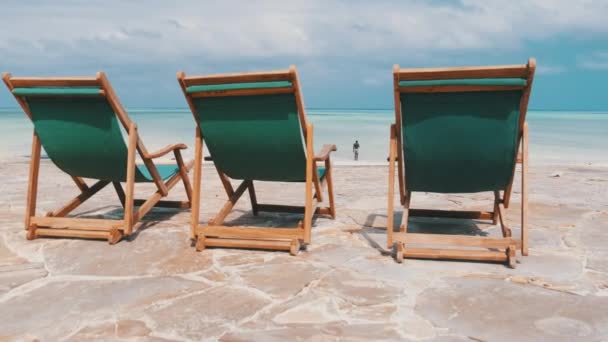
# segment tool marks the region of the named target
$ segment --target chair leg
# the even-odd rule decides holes
[[[498,224],[499,214],[499,207],[500,195],[499,191],[494,191],[494,198],[495,196],[494,202],[493,215],[492,219],[492,223],[493,225],[497,225]]]
[[[314,158],[313,145],[313,141],[312,137],[313,133],[313,128],[310,122],[307,126],[307,137],[306,135],[307,145],[306,177],[305,194],[305,206],[303,227],[304,229],[304,243],[309,244],[311,240],[312,217],[314,213],[312,207],[313,196],[312,192],[313,184]]]
[[[196,135],[195,142],[195,159],[193,180],[194,182],[191,207],[191,239],[195,240],[197,237],[196,230],[199,224],[200,206],[201,187],[202,177],[202,166],[203,144],[203,140],[200,131],[200,129],[197,125],[195,135]]]
[[[250,203],[251,201],[253,215],[256,216],[258,215],[258,206],[257,199],[253,182],[253,180],[249,180],[248,190],[250,198]]]
[[[319,202],[322,202],[323,200],[321,185],[320,180],[318,176],[317,166],[315,161],[315,165],[313,167],[313,181],[315,189],[315,193],[313,197]]]
[[[407,191],[406,194],[402,218],[402,223],[400,227],[400,232],[404,232],[406,233],[408,229],[409,215],[411,196],[411,192]]]
[[[124,230],[124,234],[128,236],[132,231],[134,223],[134,193],[135,171],[135,156],[137,140],[137,132],[135,124],[131,123],[129,130],[129,137],[128,154],[127,167],[126,188],[126,192],[124,214],[124,219],[125,223]]]
[[[336,212],[334,199],[333,180],[331,163],[330,159],[325,160],[326,173],[327,191],[328,191],[329,203],[330,215],[332,219],[336,219]]]
[[[174,149],[174,155],[176,159],[177,164],[179,168],[179,172],[183,183],[188,200],[191,205],[192,201],[192,188],[188,175],[188,171],[185,165],[180,151],[176,149],[175,151]]]
[[[392,248],[393,244],[394,215],[394,197],[395,175],[395,135],[394,133],[395,127],[394,123],[390,128],[389,143],[389,171],[388,194],[388,198],[387,225],[387,248]]]
[[[114,188],[120,201],[123,208],[124,210],[125,206],[126,196],[124,191],[120,182],[112,182]]]
[[[528,247],[527,213],[528,209],[528,188],[527,184],[528,170],[528,126],[525,122],[523,127],[522,146],[522,163],[521,192],[522,192],[521,199],[521,242],[522,240],[521,251],[523,256],[527,256],[529,254]]]
[[[31,217],[35,216],[36,209],[37,195],[39,175],[40,159],[41,149],[41,144],[39,138],[34,131],[32,139],[32,149],[31,154],[29,175],[27,199],[26,207],[25,228],[27,231],[30,227]]]

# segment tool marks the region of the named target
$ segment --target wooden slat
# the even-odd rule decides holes
[[[233,96],[247,96],[262,95],[279,94],[294,93],[294,87],[279,87],[275,88],[264,88],[242,89],[208,91],[192,93],[189,95],[193,98],[220,97]]]
[[[195,230],[199,223],[200,211],[201,186],[202,176],[202,165],[203,143],[198,123],[195,128],[195,153],[194,168],[193,183],[194,181],[193,190],[193,194],[191,206],[191,214],[190,227],[191,239],[196,239],[196,234]],[[183,72],[177,76],[182,87],[184,86],[180,77],[183,77]]]
[[[50,216],[57,217],[61,217],[65,216],[83,203],[99,191],[109,184],[109,181],[98,181],[92,186],[77,196],[66,204],[61,208],[53,212]]]
[[[278,71],[261,72],[239,73],[232,73],[212,75],[182,77],[183,81],[186,87],[197,85],[225,84],[238,83],[262,82],[281,81],[291,81],[291,77],[288,70],[282,70]]]
[[[199,234],[204,234],[206,238],[211,237],[225,238],[248,239],[266,240],[267,239],[303,239],[303,230],[296,228],[270,228],[250,227],[240,226],[236,227],[218,226],[199,226],[198,231]]]
[[[134,194],[135,172],[135,156],[138,137],[136,124],[131,122],[129,129],[128,146],[126,186],[126,193],[124,211],[124,220],[125,224],[124,231],[126,235],[130,235],[132,232],[133,226],[137,219],[135,219],[134,206]]]
[[[289,70],[290,76],[292,80],[292,84],[294,88],[294,95],[296,100],[296,104],[301,127],[302,128],[304,140],[306,140],[308,136],[307,125],[308,124],[305,109],[304,100],[302,94],[302,89],[300,84],[299,79],[295,65],[290,65]]]
[[[400,228],[401,233],[402,232],[407,232],[408,230],[408,226],[410,213],[411,193],[412,192],[408,192],[405,199],[404,208],[402,218],[402,224]]]
[[[486,211],[467,211],[445,210],[421,209],[410,209],[408,214],[412,217],[436,217],[451,218],[474,219],[486,219],[493,220],[493,213]]]
[[[254,181],[250,181],[248,186],[248,190],[250,197],[250,202],[252,207],[252,211],[255,217],[256,216],[258,215],[258,208],[257,197],[255,192],[255,188],[253,182]]]
[[[205,238],[204,243],[205,247],[215,247],[238,248],[264,249],[269,250],[284,250],[289,251],[291,248],[291,241],[287,240],[257,240],[235,239],[225,239],[209,238]]]
[[[335,218],[335,211],[333,211],[331,207],[318,207],[316,208],[315,209],[315,214],[318,215],[328,215],[332,217],[332,219]]]
[[[188,201],[191,202],[192,198],[192,188],[188,174],[189,169],[190,169],[195,161],[191,161],[190,166],[191,167],[187,167],[185,163],[181,154],[180,150],[176,149],[174,152],[175,159],[178,166],[182,182],[184,185],[184,189],[186,193]]]
[[[163,196],[159,189],[141,205],[134,216],[134,222],[137,222],[143,218],[160,200]],[[180,175],[181,174],[177,173],[170,178],[164,185],[168,191],[172,189],[181,179]]]
[[[393,89],[395,112],[395,121],[394,128],[390,133],[396,138],[396,145],[395,160],[397,161],[398,173],[398,182],[400,198],[400,202],[403,206],[405,203],[406,189],[404,163],[402,158],[403,152],[401,135],[402,123],[401,125],[402,115],[402,105],[399,90],[399,65],[395,64],[393,67]]]
[[[313,125],[307,122],[306,127],[307,136],[306,134],[306,172],[305,195],[304,229],[305,232],[304,243],[311,243],[311,237],[312,219],[314,214],[313,207],[313,193],[312,195],[313,181],[314,161],[313,138]]]
[[[28,187],[26,207],[25,228],[27,231],[30,226],[32,217],[35,216],[38,188],[41,145],[39,138],[34,130],[32,138],[32,150],[30,158],[30,165],[28,183]]]
[[[506,252],[489,251],[481,250],[468,250],[446,249],[411,248],[405,248],[404,256],[409,258],[432,259],[443,259],[466,260],[486,261],[503,262],[508,260]]]
[[[161,200],[156,203],[154,207],[168,208],[183,209],[189,209],[191,204],[187,201],[179,201],[165,200]],[[143,205],[146,201],[147,200],[141,199],[135,199],[134,204],[135,202],[135,206],[139,206]]]
[[[528,69],[527,65],[506,65],[502,66],[488,66],[466,67],[429,68],[401,69],[398,72],[399,81],[414,80],[428,80],[451,79],[484,78],[527,78],[528,74]]]
[[[325,162],[326,171],[325,178],[324,178],[327,183],[327,187],[329,202],[329,207],[326,209],[329,209],[329,214],[333,220],[336,216],[333,185],[332,172],[331,160],[328,158]],[[324,208],[318,208],[318,212]]]
[[[209,221],[210,224],[217,225],[221,225],[239,199],[248,188],[250,181],[244,180],[239,186],[235,192],[231,195],[229,199],[215,217]]]
[[[497,204],[498,218],[500,222],[501,230],[503,234],[503,236],[508,237],[510,237],[512,233],[511,232],[506,223],[506,211],[504,205],[504,203],[500,202]]]
[[[499,238],[475,236],[452,235],[442,234],[403,233],[395,233],[394,239],[397,241],[406,243],[406,246],[412,244],[445,245],[468,247],[493,248],[501,248],[505,249],[512,245],[518,246],[521,245],[521,241],[509,238]]]
[[[395,156],[396,144],[394,131],[395,129],[395,124],[390,125],[389,142],[389,170],[388,185],[387,226],[387,248],[392,248],[394,241],[393,237],[394,223],[394,197],[395,175]]]
[[[258,211],[267,212],[279,212],[290,213],[303,214],[305,210],[306,209],[302,206],[280,205],[270,204],[258,204],[257,207],[258,207]]]
[[[525,88],[522,86],[494,86],[472,85],[444,85],[440,86],[417,86],[399,87],[399,93],[433,93],[456,92],[474,92],[497,91],[504,91],[521,90]]]
[[[107,239],[110,233],[107,231],[87,230],[65,229],[51,229],[39,228],[35,230],[35,237],[39,237],[43,236],[50,237],[71,237],[75,238],[96,239]]]
[[[81,191],[82,192],[86,191],[89,188],[85,181],[80,177],[75,176],[71,176],[74,182]]]
[[[521,237],[522,243],[521,248],[521,252],[523,256],[527,256],[529,252],[528,249],[528,187],[527,182],[528,184],[528,126],[525,122],[523,127],[522,146],[522,168],[521,191],[522,192],[521,199]]]
[[[79,87],[100,86],[99,82],[96,78],[92,77],[62,77],[54,78],[46,77],[48,78],[38,77],[19,77],[15,78],[11,78],[10,80],[14,88],[29,87]]]
[[[59,229],[93,230],[108,230],[116,228],[122,229],[122,225],[124,224],[124,220],[101,219],[81,218],[76,218],[72,217],[68,218],[56,217],[31,217],[31,224],[40,227]]]
[[[268,204],[258,204],[258,211],[265,212],[277,212],[299,214],[303,214],[305,211],[305,207],[301,206],[282,205]],[[319,207],[315,209],[314,214],[325,215],[332,215],[331,207]]]

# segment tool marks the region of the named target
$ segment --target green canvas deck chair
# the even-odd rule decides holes
[[[395,122],[390,128],[389,181],[387,239],[388,249],[397,244],[396,260],[401,263],[404,258],[454,259],[505,262],[514,268],[516,260],[516,250],[520,248],[522,256],[528,254],[527,209],[527,191],[528,143],[526,115],[536,64],[534,59],[530,59],[527,65],[424,69],[401,69],[396,65],[393,70],[394,82]],[[408,218],[413,216],[490,220],[495,224],[500,222],[503,237],[488,237],[457,235],[412,233],[408,232]],[[460,211],[417,209],[410,208],[412,192],[453,193],[490,192],[494,194],[493,211]],[[505,210],[509,205],[517,162],[522,164],[521,238],[515,239],[506,224]],[[404,207],[402,223],[398,233],[393,230],[395,162],[397,166],[400,201]]]
[[[294,255],[299,251],[301,245],[310,243],[313,215],[320,214],[335,218],[330,152],[337,150],[335,145],[325,145],[319,155],[313,154],[313,125],[307,122],[296,70],[293,66],[287,71],[185,77],[183,72],[178,73],[177,78],[197,123],[192,218],[192,236],[196,241],[196,250],[201,250],[207,246],[277,250],[287,250]],[[222,225],[225,219],[237,201],[247,189],[249,193],[254,215],[260,212],[288,212],[305,214],[297,228],[241,227]],[[199,215],[203,140],[206,145],[229,199],[219,213],[205,225],[199,225]],[[297,182],[305,184],[305,207],[257,203],[254,187],[254,181]],[[321,190],[326,184],[328,188],[329,207],[317,207],[322,200]],[[243,180],[236,189],[231,186],[230,179]],[[324,162],[324,167],[317,166],[317,162]]]
[[[82,78],[16,78],[7,73],[3,75],[3,80],[34,125],[25,224],[28,240],[43,236],[106,239],[111,245],[134,232],[134,225],[155,206],[182,208],[190,208],[191,188],[187,174],[193,163],[185,164],[179,151],[187,147],[182,144],[170,145],[154,153],[148,152],[138,134],[136,124],[132,122],[122,106],[104,73],[99,72],[96,77]],[[43,216],[36,216],[36,203],[41,145],[54,165],[70,176],[80,190],[80,194],[60,208]],[[111,182],[124,209],[124,220],[66,217],[72,211]],[[134,183],[155,183],[158,190],[146,200],[134,199]],[[181,179],[185,185],[188,201],[161,201]],[[175,154],[175,163],[166,165],[156,165],[153,160],[171,152]],[[97,180],[93,185],[87,185],[82,178],[89,178]],[[128,145],[123,137],[120,126],[128,133]],[[136,165],[136,152],[142,158],[143,165]],[[126,193],[122,186],[121,182],[126,183]],[[134,206],[140,207],[135,212]]]

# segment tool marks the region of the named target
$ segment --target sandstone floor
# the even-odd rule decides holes
[[[530,257],[519,257],[516,270],[501,264],[445,261],[409,260],[397,265],[385,247],[387,168],[378,166],[340,166],[334,172],[338,219],[318,218],[314,223],[312,244],[295,258],[287,253],[244,250],[208,249],[197,254],[189,242],[189,211],[154,209],[134,238],[112,246],[102,241],[55,239],[24,240],[23,219],[28,168],[26,158],[0,163],[0,340],[40,340],[177,341],[200,340],[244,341],[356,341],[379,340],[410,341],[604,341],[608,340],[608,166],[532,166],[530,186]],[[38,214],[43,214],[72,197],[78,188],[47,160],[42,162]],[[412,207],[492,209],[491,193],[467,195],[414,194]],[[500,228],[482,221],[411,219],[411,229],[444,228],[468,234],[499,235]],[[252,214],[246,195],[226,222],[234,224],[296,226],[299,215]],[[259,202],[291,204],[302,204],[304,189],[300,184],[256,184]],[[204,167],[201,221],[207,221],[226,199],[214,169]],[[112,188],[106,189],[75,212],[83,216],[121,217],[123,211]],[[507,215],[514,234],[519,234],[519,190]],[[149,185],[136,186],[137,193],[144,195],[153,191]],[[179,198],[185,194],[179,185],[170,197]]]

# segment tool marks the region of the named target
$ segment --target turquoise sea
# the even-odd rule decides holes
[[[531,163],[556,164],[608,164],[608,112],[538,111],[529,111],[528,118],[530,133],[530,153]],[[308,109],[307,114],[314,127],[314,144],[317,151],[326,143],[334,143],[339,147],[334,160],[341,164],[352,163],[352,145],[357,139],[361,146],[358,164],[385,164],[388,153],[388,137],[390,124],[394,121],[394,111],[389,109],[370,110],[366,109]],[[141,136],[149,150],[154,150],[170,143],[183,142],[192,147],[186,155],[193,155],[194,131],[192,114],[186,109],[129,109],[130,116],[138,125]],[[18,109],[0,109],[0,159],[26,158],[30,152],[32,125],[28,118]]]

